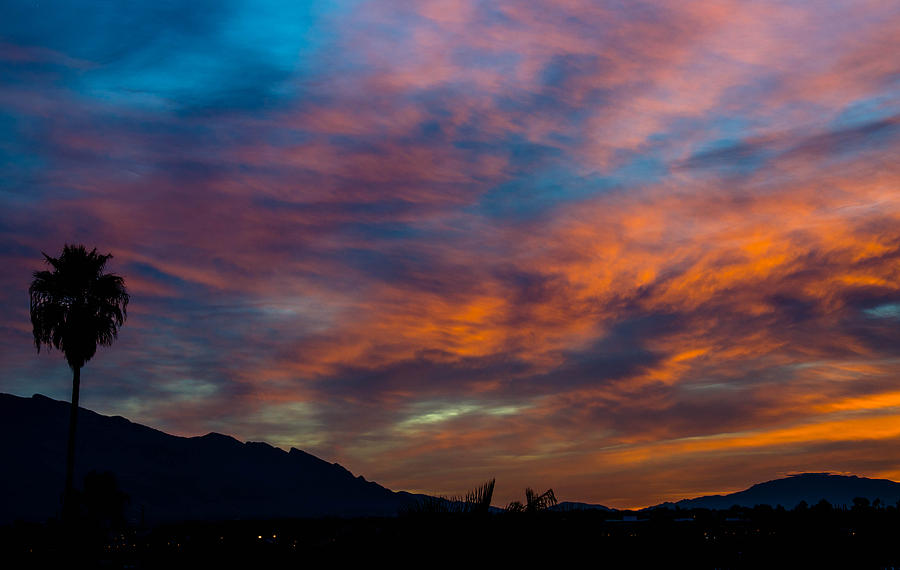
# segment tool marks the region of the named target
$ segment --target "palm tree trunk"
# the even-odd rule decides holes
[[[75,448],[75,439],[79,397],[80,381],[80,366],[74,369],[72,394],[68,438],[65,488],[63,502],[63,519],[67,522],[72,522],[74,513],[73,492]]]

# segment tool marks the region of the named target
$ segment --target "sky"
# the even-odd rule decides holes
[[[69,399],[72,377],[61,354],[34,351],[26,292],[33,272],[70,242],[114,254],[107,269],[124,276],[131,296],[127,321],[113,347],[101,349],[82,371],[81,405],[188,437],[213,431],[308,451],[395,490],[458,494],[496,476],[495,505],[522,498],[524,487],[553,488],[560,499],[632,507],[737,489],[792,473],[824,471],[900,480],[900,8],[896,0],[803,1],[379,1],[295,2],[272,0],[90,2],[2,0],[0,26],[0,392]]]

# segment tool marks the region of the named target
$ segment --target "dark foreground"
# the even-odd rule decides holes
[[[689,511],[661,510],[650,513],[559,512],[484,515],[420,514],[394,518],[314,519],[182,523],[152,528],[104,528],[104,524],[81,524],[75,534],[61,532],[59,525],[13,525],[0,529],[0,544],[8,567],[53,567],[77,561],[99,568],[297,568],[313,564],[370,564],[383,561],[396,566],[463,566],[542,562],[557,566],[587,559],[591,567],[796,568],[900,568],[900,514],[895,507],[879,508],[860,506],[848,510],[819,506],[791,511],[761,507],[723,511]]]

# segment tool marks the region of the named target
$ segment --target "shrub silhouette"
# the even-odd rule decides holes
[[[84,487],[80,497],[82,516],[93,525],[106,530],[118,528],[125,524],[125,507],[129,500],[128,495],[119,489],[115,475],[109,471],[101,472],[91,471],[84,477]]]

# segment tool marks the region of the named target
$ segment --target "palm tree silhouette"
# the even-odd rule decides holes
[[[506,512],[519,512],[534,513],[547,510],[557,504],[557,499],[552,489],[550,489],[539,495],[532,488],[525,488],[526,501],[524,504],[518,501],[511,502],[506,508]]]
[[[96,248],[88,252],[83,245],[64,245],[62,253],[57,259],[42,252],[52,271],[35,271],[29,289],[31,318],[35,346],[39,353],[42,345],[62,351],[73,373],[73,382],[67,453],[65,490],[63,500],[63,518],[71,521],[76,426],[80,383],[80,370],[94,355],[98,345],[110,346],[125,320],[129,297],[122,277],[112,273],[104,273],[105,265],[112,255],[98,254]]]

